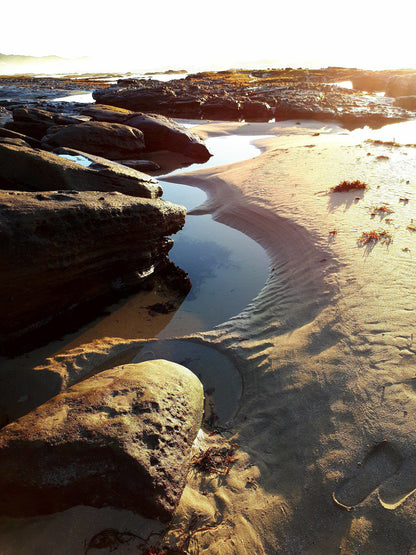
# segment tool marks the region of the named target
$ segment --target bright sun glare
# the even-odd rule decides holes
[[[90,56],[97,69],[126,71],[177,68],[189,69],[230,67],[254,64],[279,67],[322,67],[333,65],[374,69],[408,67],[415,66],[413,50],[413,19],[408,15],[409,5],[402,0],[395,2],[394,6],[385,2],[364,2],[356,0],[340,5],[328,0],[301,1],[282,4],[273,0],[263,0],[253,5],[234,1],[212,0],[208,3],[196,3],[190,0],[167,1],[145,3],[128,0],[119,0],[116,11],[82,0],[74,0],[61,11],[53,0],[41,0],[24,6],[25,18],[19,19],[18,33],[14,25],[4,26],[0,40],[0,53],[37,56],[54,55],[66,57]],[[9,4],[1,7],[3,21],[16,19],[15,7]],[[40,32],[40,26],[49,31]]]

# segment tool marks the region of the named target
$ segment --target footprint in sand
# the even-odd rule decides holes
[[[377,495],[381,505],[386,509],[393,510],[400,506],[406,499],[416,491],[416,459],[410,459],[404,461],[400,468],[400,470],[383,483],[380,487]]]
[[[385,440],[374,447],[367,455],[364,460],[358,468],[356,474],[342,483],[333,494],[334,502],[340,507],[346,510],[351,510],[363,501],[384,482],[395,474],[401,466],[402,462],[402,458],[396,449]]]

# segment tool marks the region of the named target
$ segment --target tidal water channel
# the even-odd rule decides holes
[[[206,197],[204,192],[193,186],[165,182],[162,177],[159,181],[164,191],[162,198],[185,206],[188,212],[184,229],[174,236],[174,246],[170,253],[171,260],[189,274],[192,284],[192,289],[171,321],[157,337],[171,337],[209,329],[236,315],[247,306],[263,287],[266,281],[268,272],[268,259],[264,250],[248,236],[226,225],[215,221],[210,214],[194,215],[188,213],[205,201]],[[251,158],[258,155],[259,151],[251,142],[257,137],[249,136],[214,137],[205,142],[213,156],[205,165],[195,164],[198,169],[217,166]],[[187,171],[194,169],[192,165]]]
[[[215,221],[210,214],[194,215],[188,213],[196,208],[206,200],[206,194],[200,189],[196,187],[164,181],[162,176],[158,181],[163,189],[163,199],[185,206],[188,212],[184,228],[173,236],[174,244],[169,256],[174,263],[188,274],[192,283],[192,288],[189,293],[167,325],[156,337],[162,338],[175,337],[210,329],[236,315],[243,310],[264,286],[268,273],[268,259],[264,249],[248,236],[226,225]],[[250,143],[261,136],[229,136],[207,139],[206,144],[213,156],[204,164],[195,164],[186,168],[186,172],[198,169],[223,165],[251,158],[259,154],[259,149]],[[60,155],[87,167],[91,164],[89,160],[81,156]],[[177,170],[169,175],[184,171]],[[117,312],[117,305],[113,307]]]

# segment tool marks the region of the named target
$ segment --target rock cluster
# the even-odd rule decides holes
[[[394,121],[407,119],[412,116],[400,107],[394,106],[388,99],[376,96],[370,97],[357,91],[346,90],[324,82],[317,82],[318,78],[329,78],[329,74],[314,76],[312,71],[298,74],[292,79],[284,74],[275,76],[273,71],[261,73],[252,71],[249,75],[242,71],[191,75],[185,79],[163,82],[153,80],[125,79],[108,88],[95,90],[93,96],[98,103],[134,111],[151,112],[167,116],[223,120],[263,121],[293,119],[307,119],[328,120],[339,122],[348,127],[357,127],[365,124],[375,126]],[[385,90],[392,73],[377,75],[350,72],[358,88],[366,87],[367,90]]]
[[[183,366],[161,360],[156,360],[113,368],[77,384],[30,413],[4,428],[0,433],[0,513],[16,517],[40,515],[64,510],[75,505],[87,505],[97,507],[110,506],[137,512],[148,518],[157,518],[165,522],[170,518],[180,499],[189,467],[191,447],[199,429],[203,410],[203,388],[197,377]]]
[[[119,122],[86,121],[31,107],[15,107],[12,121],[0,129],[0,301],[4,314],[0,321],[0,354],[8,356],[25,352],[94,317],[98,309],[115,301],[123,294],[142,288],[154,274],[182,297],[190,290],[190,278],[167,258],[174,241],[169,237],[184,227],[186,208],[161,199],[162,190],[155,178],[114,160],[143,167],[142,153],[157,147],[157,133],[164,148],[185,149],[190,161],[210,156],[204,145],[188,131],[166,121],[152,123],[148,131]],[[76,505],[109,506],[134,511],[148,518],[168,521],[179,502],[189,468],[191,447],[199,429],[203,410],[203,388],[196,376],[180,365],[160,360],[114,368],[79,383],[54,397],[64,385],[58,373],[27,371],[26,380],[36,386],[26,412],[47,401],[11,424],[7,413],[2,415],[0,438],[0,514],[15,517],[35,516],[64,510]]]
[[[116,290],[120,293],[139,287],[145,277],[166,266],[172,242],[168,237],[181,229],[185,220],[185,208],[160,200],[163,191],[155,179],[133,167],[157,167],[154,162],[138,159],[143,153],[160,149],[185,152],[190,161],[207,159],[210,155],[201,141],[190,132],[165,118],[128,114],[133,126],[116,121],[87,121],[32,107],[14,108],[12,125],[0,128],[0,229],[1,301],[7,314],[0,322],[0,351],[10,353],[25,351],[43,331],[51,330],[55,321],[64,321],[67,316],[79,312],[82,320],[88,308],[110,297]],[[43,337],[47,342],[49,332]]]

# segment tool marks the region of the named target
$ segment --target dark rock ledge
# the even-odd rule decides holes
[[[26,342],[31,335],[54,320],[64,318],[69,311],[107,295],[116,290],[136,288],[145,277],[168,262],[168,253],[174,242],[168,236],[183,228],[186,212],[185,208],[163,200],[138,198],[116,193],[65,191],[61,190],[41,193],[0,191],[0,303],[3,308],[3,316],[0,321],[0,350],[26,350]]]
[[[369,125],[374,127],[411,118],[414,114],[393,103],[392,97],[415,95],[414,76],[393,71],[381,72],[365,72],[353,69],[331,68],[324,70],[288,70],[231,70],[223,72],[209,72],[189,75],[185,78],[166,82],[141,79],[121,79],[116,85],[95,90],[93,96],[98,105],[106,105],[135,111],[156,113],[171,117],[200,119],[260,121],[298,119],[310,119],[337,122],[349,128]],[[337,81],[352,80],[356,90],[343,89],[332,84]],[[369,91],[386,91],[386,97],[368,94]],[[406,107],[412,106],[406,102]]]

